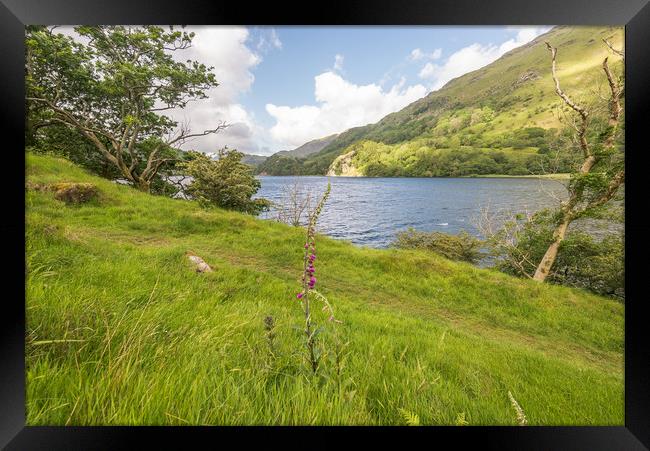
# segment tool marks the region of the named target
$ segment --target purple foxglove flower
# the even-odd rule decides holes
[[[298,293],[296,297],[299,299],[302,299],[303,295],[303,293],[301,292],[299,293]]]

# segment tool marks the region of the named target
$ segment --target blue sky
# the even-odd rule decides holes
[[[294,106],[314,103],[314,77],[333,68],[337,54],[343,56],[341,73],[345,79],[355,84],[363,85],[377,83],[387,87],[405,77],[407,85],[421,82],[418,74],[428,60],[408,58],[415,48],[429,54],[441,48],[441,61],[460,49],[473,44],[500,44],[514,37],[517,32],[504,27],[419,27],[276,27],[275,31],[283,47],[263,54],[263,61],[254,69],[255,81],[253,89],[242,97],[242,104],[256,113],[261,123],[269,127],[273,125],[273,118],[265,112],[265,105],[269,103]],[[250,39],[253,43],[264,30],[252,29]]]
[[[195,33],[192,48],[177,53],[175,57],[182,61],[193,59],[213,67],[220,86],[210,90],[208,99],[190,103],[185,109],[170,112],[174,119],[185,123],[194,131],[212,129],[216,123],[225,122],[230,125],[224,132],[199,138],[185,144],[182,148],[213,152],[224,145],[249,153],[268,155],[276,151],[293,149],[310,140],[345,131],[349,128],[376,122],[389,113],[399,110],[456,77],[489,64],[508,51],[526,43],[548,30],[551,26],[511,27],[388,26],[275,27],[189,26],[187,30]],[[71,27],[62,27],[61,31],[74,35]]]

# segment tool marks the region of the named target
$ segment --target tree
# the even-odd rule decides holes
[[[602,67],[608,82],[609,92],[606,123],[594,116],[598,109],[590,109],[577,103],[565,94],[561,88],[556,69],[557,48],[552,47],[547,41],[546,45],[551,54],[551,71],[556,93],[573,112],[576,119],[573,123],[574,138],[582,155],[582,161],[577,171],[572,174],[567,188],[569,197],[562,203],[554,218],[555,228],[549,245],[537,267],[533,277],[534,280],[543,281],[547,278],[556,259],[560,246],[566,235],[569,225],[578,218],[584,217],[596,211],[612,199],[624,182],[625,175],[623,134],[621,125],[623,112],[621,101],[623,94],[623,76],[615,77],[610,68],[607,57],[603,60]],[[624,60],[623,51],[614,50],[610,43],[605,41],[608,47]]]
[[[263,211],[267,210],[270,204],[266,199],[252,199],[253,195],[257,193],[261,185],[258,179],[254,177],[251,167],[241,162],[243,154],[237,151],[225,148],[218,151],[218,160],[214,160],[202,153],[196,152],[190,152],[191,159],[179,165],[185,173],[193,178],[192,182],[187,189],[188,194],[205,206],[215,206],[239,211],[256,215]]]
[[[28,118],[27,135],[33,133],[40,127],[61,124],[77,131],[92,143],[106,161],[118,169],[121,175],[142,191],[149,192],[152,182],[162,165],[176,158],[177,152],[172,146],[179,146],[189,138],[218,132],[226,126],[222,122],[213,129],[192,135],[187,124],[180,125],[162,112],[184,107],[191,101],[206,98],[205,91],[218,85],[211,69],[195,61],[178,62],[173,59],[172,52],[190,48],[194,34],[155,26],[136,27],[114,26],[80,26],[73,28],[85,43],[78,42],[49,28],[28,26],[26,40],[26,78]]]
[[[569,231],[561,243],[557,257],[546,279],[547,282],[587,289],[596,293],[621,299],[625,298],[624,275],[624,239],[621,233],[615,230],[601,231],[601,237],[595,237],[585,231],[577,229]],[[476,226],[487,239],[485,243],[490,250],[491,261],[498,270],[515,276],[532,278],[537,265],[548,248],[556,225],[553,210],[542,210],[532,214],[500,214],[505,220],[504,225],[495,227],[501,220],[484,208]]]

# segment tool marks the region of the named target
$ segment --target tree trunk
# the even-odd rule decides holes
[[[541,282],[545,281],[556,259],[558,252],[560,243],[562,242],[565,237],[567,229],[571,221],[570,216],[564,216],[563,220],[556,228],[553,235],[553,240],[539,264],[532,279]]]
[[[136,185],[137,189],[141,191],[146,193],[150,193],[150,182],[141,179],[136,182]]]

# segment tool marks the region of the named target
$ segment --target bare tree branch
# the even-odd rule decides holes
[[[190,134],[188,129],[181,129],[180,134],[176,138],[172,139],[165,144],[170,145],[178,142],[183,143],[188,139],[191,138],[203,136],[220,132],[222,130],[226,129],[230,125],[222,121],[216,128],[204,131],[200,133]]]
[[[625,61],[625,55],[624,51],[616,49],[613,46],[607,39],[603,39],[603,41],[610,50],[619,56]]]
[[[551,67],[552,77],[555,84],[555,90],[558,96],[571,108],[578,113],[581,119],[580,125],[574,127],[578,133],[578,137],[581,148],[586,159],[585,162],[590,161],[591,151],[586,136],[588,125],[589,113],[585,108],[571,100],[563,91],[560,86],[559,80],[557,76],[556,65],[556,59],[557,49],[553,47],[546,41],[546,45],[552,56],[552,63]]]

